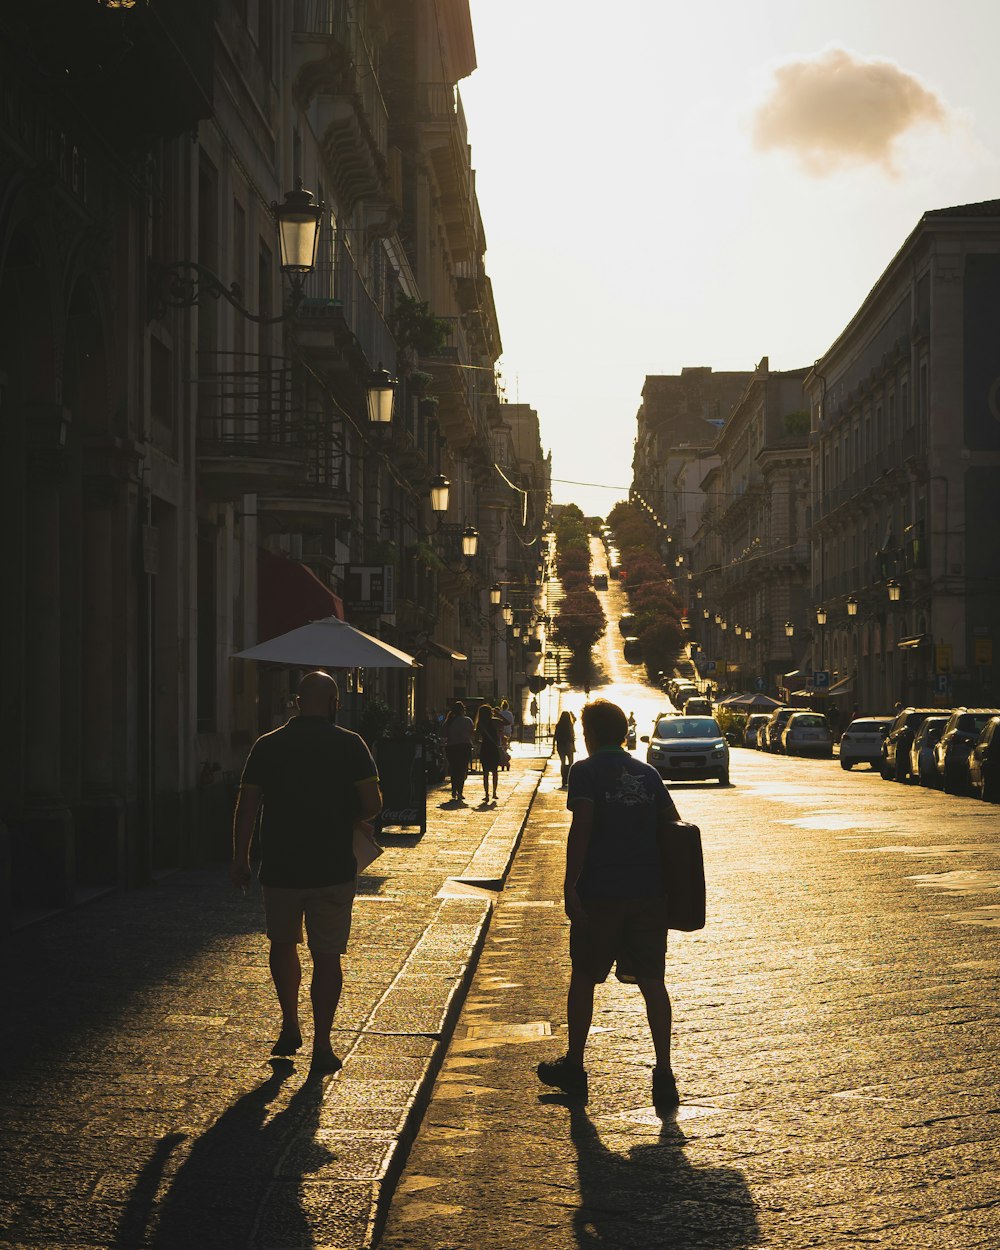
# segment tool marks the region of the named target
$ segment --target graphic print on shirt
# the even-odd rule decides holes
[[[644,778],[640,775],[631,774],[626,771],[620,775],[618,790],[613,793],[609,791],[605,794],[605,800],[627,806],[634,806],[651,802],[651,797],[644,787]]]

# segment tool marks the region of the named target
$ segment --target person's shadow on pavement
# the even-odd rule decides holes
[[[683,1152],[687,1139],[674,1119],[663,1120],[657,1140],[631,1146],[626,1155],[618,1153],[604,1145],[582,1102],[561,1095],[541,1095],[541,1101],[560,1102],[570,1109],[570,1134],[576,1150],[581,1202],[573,1220],[577,1246],[591,1250],[628,1246],[630,1250],[737,1250],[759,1244],[760,1234],[754,1206],[744,1174],[734,1168],[693,1167]]]
[[[211,1246],[214,1250],[243,1249],[256,1241],[258,1223],[272,1207],[288,1244],[303,1247],[314,1246],[313,1232],[299,1201],[301,1177],[287,1166],[287,1151],[294,1137],[313,1142],[323,1095],[323,1080],[308,1077],[282,1110],[268,1118],[268,1107],[279,1095],[282,1084],[294,1070],[291,1061],[274,1059],[269,1079],[243,1096],[195,1141],[159,1203],[154,1200],[171,1153],[185,1139],[182,1133],[169,1134],[161,1141],[131,1192],[112,1248],[152,1247],[161,1250],[190,1250],[198,1246]],[[323,1166],[322,1151],[314,1142],[300,1171],[311,1171]],[[276,1183],[275,1172],[280,1161],[284,1166]]]

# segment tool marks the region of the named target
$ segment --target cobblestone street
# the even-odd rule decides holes
[[[610,981],[599,994],[588,1058],[591,1098],[585,1110],[537,1083],[534,1065],[565,1050],[566,926],[559,903],[567,817],[556,771],[546,775],[425,1122],[398,1192],[383,1245],[386,1250],[597,1246],[694,1248],[871,1246],[968,1250],[1000,1242],[1000,1110],[995,983],[1000,922],[996,808],[888,783],[865,771],[844,775],[834,762],[793,760],[735,751],[732,787],[675,786],[680,813],[703,827],[709,887],[709,924],[702,934],[672,935],[667,974],[675,1005],[675,1066],[683,1104],[676,1120],[661,1124],[650,1104],[651,1050],[638,990]]]

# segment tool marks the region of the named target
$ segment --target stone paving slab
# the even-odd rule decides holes
[[[995,808],[910,790],[817,764],[759,758],[739,762],[746,772],[731,789],[675,787],[678,807],[702,826],[709,880],[709,926],[699,934],[669,936],[668,975],[675,1006],[675,1062],[683,1103],[676,1118],[661,1121],[649,1104],[651,1052],[640,994],[611,980],[599,992],[589,1056],[590,1102],[584,1107],[537,1083],[534,1065],[565,1050],[566,924],[560,903],[567,814],[550,765],[493,919],[475,976],[385,1228],[380,1250],[530,1250],[608,1246],[618,1250],[791,1250],[869,1246],[887,1250],[995,1250],[1000,1244],[1000,1014],[996,994],[996,929],[961,923],[982,897],[929,896],[902,855],[877,850],[883,837],[865,837],[863,855],[839,831],[892,819],[933,871],[959,854],[963,882],[999,880]],[[976,834],[954,853],[952,814]]]
[[[148,890],[113,894],[0,941],[0,984],[7,1007],[0,1021],[0,1250],[85,1250],[136,1247],[360,1250],[374,1239],[442,1057],[502,882],[521,834],[545,761],[524,748],[501,778],[497,805],[454,806],[443,787],[429,794],[428,828],[423,837],[386,830],[386,851],[361,881],[333,1042],[345,1065],[334,1078],[308,1079],[305,1061],[268,1061],[276,1021],[259,897],[232,892],[224,870],[170,874]],[[494,883],[469,895],[452,896],[455,879]],[[307,989],[303,988],[303,1021],[308,1019]]]

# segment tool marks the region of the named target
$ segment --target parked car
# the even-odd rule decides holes
[[[909,755],[915,732],[926,717],[941,714],[941,708],[922,708],[908,707],[899,711],[895,717],[883,743],[880,764],[880,773],[883,779],[904,782],[909,775],[910,760]]]
[[[947,715],[926,717],[916,731],[910,750],[910,778],[925,787],[939,788],[942,780],[938,777],[934,755],[934,747],[940,738],[948,719]]]
[[[793,707],[782,706],[773,710],[766,724],[758,733],[758,742],[761,749],[774,753],[780,752],[782,748],[781,737],[788,720],[796,711],[801,710]]]
[[[684,715],[689,716],[712,716],[712,705],[710,700],[703,696],[690,697],[684,702],[683,709]]]
[[[812,755],[828,758],[832,758],[833,737],[829,722],[824,714],[807,711],[794,711],[787,721],[781,737],[782,749],[786,755]]]
[[[671,701],[678,709],[683,707],[687,700],[698,695],[697,687],[691,682],[687,681],[679,681],[674,683],[672,687],[668,692],[670,695]]]
[[[1000,802],[1000,716],[993,716],[987,722],[970,751],[968,764],[970,788],[977,797],[989,802]]]
[[[723,785],[729,784],[729,747],[717,722],[713,717],[666,716],[657,719],[651,736],[643,736],[641,741],[648,744],[647,761],[666,779],[682,779],[697,780],[716,779]]]
[[[893,717],[889,716],[857,718],[850,723],[840,739],[840,764],[843,769],[849,770],[857,763],[867,763],[874,769],[878,767],[881,756],[882,743],[892,724]]]
[[[941,779],[942,788],[949,794],[967,794],[970,788],[969,761],[969,751],[990,719],[1000,714],[1000,709],[979,709],[959,708],[952,712],[934,749],[935,766]]]
[[[593,575],[593,589],[605,591],[608,589],[608,577],[606,573],[600,572]]]
[[[770,713],[763,713],[753,713],[748,717],[743,734],[743,746],[749,748],[759,748],[758,735],[770,718]]]
[[[626,637],[624,641],[623,652],[624,658],[627,663],[635,665],[642,663],[643,657],[641,642],[637,637]]]
[[[619,619],[619,630],[623,636],[634,636],[634,632],[636,619],[634,614],[630,613],[624,613]]]

